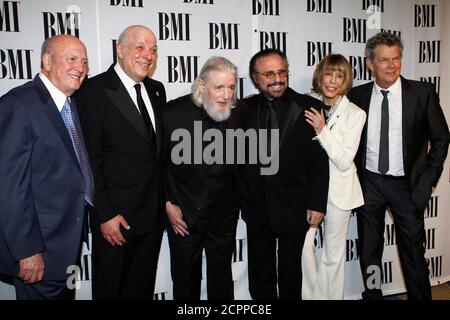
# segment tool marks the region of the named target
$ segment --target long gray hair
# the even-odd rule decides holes
[[[213,56],[206,61],[199,73],[192,86],[192,100],[196,106],[201,107],[203,103],[204,95],[199,88],[199,83],[200,79],[207,82],[210,72],[215,71],[225,72],[234,76],[237,81],[237,68],[232,62],[225,58],[220,56]]]

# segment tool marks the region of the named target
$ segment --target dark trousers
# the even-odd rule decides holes
[[[378,274],[382,275],[382,257],[384,246],[385,213],[388,206],[392,214],[395,226],[398,251],[409,299],[417,299],[426,300],[431,299],[431,289],[429,279],[429,270],[424,256],[425,246],[424,211],[417,208],[411,198],[407,180],[403,178],[390,178],[366,171],[364,177],[362,188],[365,201],[365,205],[358,209],[357,216],[360,262],[365,290],[362,295],[363,299],[382,299],[381,279],[373,279],[374,269],[379,270]]]
[[[234,285],[232,277],[232,257],[235,247],[235,239],[238,216],[238,211],[233,190],[225,185],[209,187],[209,194],[206,206],[196,221],[194,226],[189,228],[189,235],[183,237],[175,234],[171,226],[167,228],[170,249],[171,263],[171,272],[173,284],[173,300],[199,300],[201,295],[202,263],[202,254],[204,248],[206,257],[207,296],[209,300],[234,300]]]
[[[267,223],[261,227],[257,227],[247,224],[248,252],[248,267],[249,289],[251,296],[254,300],[272,300],[276,299],[301,300],[302,275],[301,264],[301,255],[305,236],[305,232],[293,233],[275,233]],[[278,241],[278,252],[277,249],[277,239]]]
[[[93,275],[92,284],[92,294],[93,300],[115,300],[119,299],[128,300],[153,300],[156,275],[158,261],[162,237],[163,229],[162,225],[156,224],[155,228],[151,232],[141,235],[133,235],[128,231],[121,228],[122,233],[126,239],[126,243],[122,246],[112,246],[103,238],[98,225],[92,228],[93,243],[92,264]]]
[[[32,284],[24,284],[24,282],[17,278],[14,278],[13,281],[15,287],[17,300],[75,300],[75,290],[73,289],[71,290],[67,287],[66,280],[55,281],[45,280]]]

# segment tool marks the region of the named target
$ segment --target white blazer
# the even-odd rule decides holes
[[[327,153],[329,158],[329,172],[330,176],[328,200],[332,202],[335,206],[343,210],[350,210],[364,204],[362,192],[355,165],[353,161],[359,146],[361,135],[366,118],[366,113],[354,104],[350,102],[346,96],[343,96],[331,118],[321,132],[314,139],[319,141],[321,145]]]

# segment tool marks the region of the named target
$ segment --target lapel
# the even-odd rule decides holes
[[[51,123],[61,139],[63,144],[73,160],[77,167],[79,167],[79,165],[74,149],[72,142],[66,127],[63,121],[60,113],[50,94],[44,84],[41,80],[38,75],[33,80],[39,92],[41,101],[44,112],[50,120],[50,124]],[[76,109],[75,105],[73,108]],[[79,129],[79,126],[76,128]]]
[[[327,126],[330,130],[337,121],[340,116],[345,112],[345,107],[349,102],[348,98],[345,96],[343,96],[336,109],[329,121],[328,120]]]
[[[154,127],[156,135],[156,142],[157,154],[159,154],[161,149],[163,136],[162,138],[162,129],[160,125],[161,123],[160,119],[161,119],[160,109],[158,103],[160,99],[159,97],[161,93],[155,88],[154,87],[149,80],[150,79],[145,79],[143,82],[150,100],[152,109],[154,114]]]
[[[288,90],[286,94],[288,95],[288,108],[284,127],[281,133],[280,134],[280,149],[285,139],[289,135],[290,131],[295,127],[295,124],[298,118],[302,113],[304,109],[296,100],[292,93],[290,88],[286,89]]]
[[[263,94],[259,94],[259,97],[257,101],[256,120],[257,129],[266,129],[266,124],[265,107],[264,102],[263,104],[265,98],[264,98]]]
[[[202,122],[202,110],[201,108],[196,106],[192,101],[189,95],[189,103],[186,104],[186,124],[189,124],[188,129],[190,131],[191,135],[195,140],[199,138],[195,136],[194,127],[194,121],[198,121]],[[202,123],[201,152],[202,152],[201,157],[201,166],[193,166],[198,167],[203,177],[208,177],[208,167],[205,163],[203,158],[204,146],[203,137],[205,130],[205,128]],[[195,142],[192,143],[193,152],[191,156],[194,164],[195,164],[195,160],[196,156],[194,155],[195,149]]]
[[[303,109],[292,94],[292,89],[288,88],[286,93],[287,97],[288,105],[286,112],[285,124],[283,129],[280,133],[280,138],[279,147],[281,148],[282,143],[286,140],[285,138],[287,137],[294,126],[296,121],[303,111]],[[266,111],[265,109],[264,98],[263,94],[259,94],[258,97],[256,114],[257,128],[260,129],[266,129],[265,117]]]
[[[402,124],[403,156],[404,164],[407,157],[407,150],[406,146],[408,145],[408,138],[412,136],[409,129],[414,120],[414,114],[413,110],[416,108],[412,108],[414,104],[414,100],[413,93],[411,89],[410,85],[407,79],[401,77],[401,85],[402,107]]]
[[[142,117],[139,113],[128,92],[122,83],[120,79],[114,70],[112,65],[107,72],[109,77],[110,82],[105,89],[106,93],[113,103],[130,123],[138,132],[147,143],[150,143],[150,137]]]
[[[367,139],[367,131],[369,120],[369,113],[371,97],[373,89],[374,83],[373,81],[368,84],[367,85],[367,89],[363,90],[362,90],[360,103],[361,105],[360,107],[366,112],[367,118],[367,119],[364,125],[362,135],[362,159],[362,167],[365,168],[366,159]]]

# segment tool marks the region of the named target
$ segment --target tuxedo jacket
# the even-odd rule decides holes
[[[79,256],[85,205],[83,176],[69,135],[59,111],[46,87],[37,75],[33,80],[10,91],[0,99],[0,272],[14,276],[18,274],[20,260],[42,252],[45,265],[44,280],[63,280],[68,277],[67,268],[72,265],[76,265]],[[77,111],[72,98],[72,112],[75,125],[81,133]]]
[[[239,173],[242,180],[240,193],[244,199],[244,208],[242,215],[247,224],[261,226],[268,222],[274,231],[279,233],[294,232],[306,232],[308,225],[306,219],[306,210],[309,209],[325,213],[329,182],[329,171],[328,158],[325,152],[318,142],[313,140],[315,133],[312,127],[307,123],[304,113],[306,108],[313,107],[320,110],[324,105],[318,100],[298,93],[288,87],[286,93],[289,106],[286,115],[284,129],[280,132],[279,153],[279,168],[277,174],[264,176],[260,174],[261,163],[245,165]],[[245,129],[260,129],[265,128],[260,114],[264,111],[265,106],[262,93],[245,100]]]
[[[403,164],[405,175],[408,180],[412,199],[419,209],[424,209],[430,199],[432,188],[436,186],[443,169],[443,164],[447,155],[448,147],[450,138],[448,126],[439,103],[439,97],[431,84],[406,79],[401,76],[402,100],[402,128],[403,150]],[[370,102],[374,84],[371,82],[352,89],[348,95],[349,99],[369,114]],[[368,119],[365,124],[359,149],[355,160],[358,167],[361,182],[364,183],[362,172],[365,168],[366,160],[367,132]]]
[[[354,104],[350,102],[346,96],[343,96],[335,111],[321,132],[316,138],[325,150],[329,158],[330,181],[328,199],[337,207],[343,210],[350,210],[364,204],[362,192],[354,159],[359,146],[362,131],[366,118],[365,112]]]
[[[208,196],[209,170],[202,157],[201,163],[194,163],[194,139],[202,139],[203,134],[206,128],[202,127],[202,137],[194,136],[194,121],[202,121],[202,109],[194,104],[189,94],[168,102],[164,109],[162,114],[164,130],[165,161],[166,199],[179,206],[183,214],[183,218],[190,228],[194,225],[197,218],[204,207]],[[188,133],[190,138],[191,152],[190,163],[174,163],[171,155],[174,147],[180,144],[181,139],[172,138],[172,134],[178,129],[183,129]],[[232,110],[230,118],[226,122],[226,129],[232,129],[243,128],[242,107],[239,101]],[[237,175],[236,165],[233,165],[233,182],[236,187],[232,192],[235,192],[236,200],[236,204],[238,207],[237,188]]]
[[[156,220],[162,209],[162,202],[161,145],[162,141],[161,108],[166,100],[165,88],[160,82],[147,78],[143,82],[151,102],[155,117],[156,127],[156,145],[150,136],[143,119],[112,65],[107,71],[87,80],[80,94],[80,112],[81,124],[85,133],[86,140],[95,182],[94,203],[95,212],[91,216],[91,224],[96,225],[106,222],[121,213],[131,226],[130,232],[135,235],[146,233],[152,230]]]

